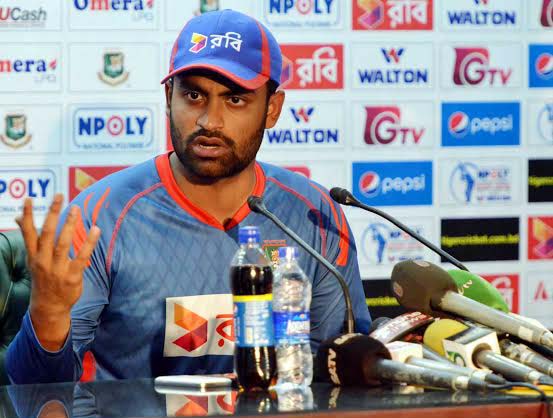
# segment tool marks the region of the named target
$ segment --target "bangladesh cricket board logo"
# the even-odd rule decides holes
[[[4,134],[0,135],[0,140],[5,144],[13,148],[19,148],[27,144],[31,140],[32,136],[31,134],[27,132],[27,117],[23,114],[7,114],[5,117],[5,127]]]
[[[114,86],[118,85],[126,81],[129,76],[129,72],[125,71],[124,62],[124,54],[121,52],[108,52],[103,54],[103,70],[97,74],[100,80],[109,85]]]

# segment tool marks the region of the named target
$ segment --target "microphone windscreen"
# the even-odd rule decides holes
[[[348,203],[347,198],[349,197],[350,193],[349,191],[343,188],[337,187],[333,187],[329,192],[330,195],[332,199],[338,203],[345,205],[349,204]]]
[[[443,340],[457,334],[462,331],[466,330],[468,327],[460,322],[449,319],[441,319],[436,321],[428,326],[424,334],[423,341],[425,345],[426,345],[443,356],[446,356],[443,346]]]
[[[374,374],[374,365],[375,361],[382,358],[387,359],[391,359],[390,354],[384,344],[376,340],[365,335],[357,334],[345,334],[322,342],[319,347],[315,361],[315,367],[318,377],[323,380],[332,382],[338,385],[363,385],[376,386],[381,384],[380,380]]]
[[[405,260],[395,265],[391,274],[392,290],[395,296],[401,305],[408,310],[419,311],[430,315],[439,316],[433,310],[447,291],[458,292],[456,284],[447,271],[436,265],[422,260]]]
[[[464,296],[490,307],[509,314],[509,308],[500,292],[491,284],[481,277],[467,271],[453,269],[455,270],[448,270],[449,275],[453,278],[458,288],[459,293]]]

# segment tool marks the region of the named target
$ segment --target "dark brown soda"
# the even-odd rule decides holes
[[[241,388],[248,391],[255,390],[265,390],[276,383],[276,355],[274,346],[258,347],[239,347],[236,343],[235,348],[234,362],[239,384]],[[263,267],[252,265],[232,266],[230,272],[232,293],[236,296],[253,295],[261,295],[272,293],[272,280],[273,282],[272,270],[270,266]]]

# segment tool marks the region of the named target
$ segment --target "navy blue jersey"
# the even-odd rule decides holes
[[[170,169],[168,153],[108,176],[89,187],[74,200],[73,204],[80,207],[81,218],[73,242],[72,254],[82,245],[91,226],[95,224],[101,228],[101,237],[84,274],[84,286],[82,296],[73,308],[70,334],[64,347],[55,353],[45,351],[37,341],[28,312],[18,335],[9,347],[7,362],[9,377],[16,383],[48,382],[78,379],[81,373],[81,358],[90,349],[97,361],[97,379],[122,379],[174,374],[199,374],[232,372],[234,343],[232,301],[229,279],[229,265],[238,247],[238,226],[259,226],[263,248],[271,261],[278,262],[278,247],[295,244],[269,220],[250,211],[246,203],[225,226],[189,200],[178,187]],[[269,164],[255,163],[256,182],[253,194],[262,197],[267,207],[293,230],[339,269],[348,283],[353,300],[357,330],[367,334],[370,319],[360,278],[353,236],[341,209],[321,186],[299,175]],[[311,349],[316,350],[321,340],[338,334],[343,326],[345,306],[339,284],[326,269],[300,248],[299,264],[312,281],[311,328]]]

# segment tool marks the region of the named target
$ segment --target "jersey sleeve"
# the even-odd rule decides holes
[[[29,311],[25,314],[21,328],[8,348],[6,359],[6,365],[9,378],[14,384],[48,383],[78,380],[82,373],[82,358],[92,343],[101,312],[109,300],[109,280],[106,271],[105,256],[108,242],[106,238],[110,231],[102,230],[101,237],[92,255],[90,262],[83,275],[83,288],[81,296],[72,309],[70,330],[65,344],[59,351],[51,352],[44,349],[40,344],[34,330]],[[87,199],[80,196],[70,205],[77,205],[80,210],[71,250],[69,256],[74,257],[84,242],[90,228],[97,220],[92,211],[92,216],[88,213],[89,205],[94,206],[94,196]],[[65,209],[58,225],[58,234],[65,220],[69,209]]]
[[[343,276],[348,286],[352,302],[352,306],[354,313],[356,332],[367,334],[369,329],[371,318],[366,303],[358,265],[356,246],[351,229],[341,208],[333,202],[326,201],[321,212],[325,214],[322,218],[326,220],[326,257],[338,270]],[[311,340],[312,350],[316,351],[321,341],[339,334],[343,331],[345,316],[345,302],[340,284],[327,269],[321,266],[313,284],[311,311],[312,324],[311,329]]]

